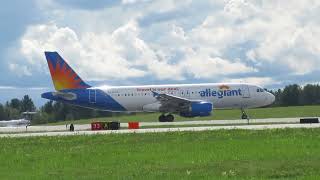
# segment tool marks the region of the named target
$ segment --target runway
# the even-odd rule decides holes
[[[153,133],[176,132],[194,132],[203,131],[226,130],[232,130],[236,129],[251,130],[277,129],[294,128],[319,128],[320,124],[319,123],[317,124],[284,124],[262,125],[240,125],[220,126],[216,126],[194,127],[190,127],[168,128],[160,128],[140,129],[136,129],[132,130],[128,129],[120,130],[115,130],[93,131],[80,131],[70,132],[66,131],[62,132],[53,132],[31,133],[27,133],[7,134],[0,134],[0,138],[7,137],[26,137],[49,136],[63,136],[84,135],[107,134],[117,134],[140,133]]]
[[[113,130],[95,131],[91,131],[90,128],[91,128],[90,124],[80,125],[75,125],[75,132],[69,132],[67,125],[51,126],[41,126],[19,127],[0,127],[0,137],[22,137],[45,136],[60,136],[81,135],[104,134],[114,134],[137,133],[150,133],[173,132],[196,131],[211,131],[225,129],[225,130],[240,129],[254,130],[273,129],[296,128],[319,128],[320,124],[297,124],[300,122],[300,118],[273,118],[271,119],[253,119],[249,121],[251,125],[248,125],[248,120],[219,120],[197,121],[165,122],[167,123],[153,122],[141,122],[140,127],[143,127],[143,129],[133,129],[135,130],[127,129]],[[180,125],[187,126],[201,126],[199,127],[167,127],[165,128],[160,126],[182,126]],[[121,123],[121,128],[127,128],[127,123]]]
[[[188,121],[166,122],[140,122],[140,127],[144,128],[145,127],[153,127],[158,126],[156,127],[167,126],[181,126],[204,125],[247,125],[249,121],[245,120],[205,120],[201,121]],[[47,126],[42,125],[40,126],[16,127],[0,127],[0,133],[14,133],[37,132],[45,132],[60,131],[64,131],[68,130],[69,127],[65,125],[61,125]],[[276,124],[283,123],[298,123],[300,122],[300,118],[270,118],[268,119],[250,119],[249,123],[252,124],[267,124],[278,123]],[[76,124],[75,126],[75,130],[80,131],[86,130],[90,130],[92,125],[88,124],[84,124],[80,125]],[[121,128],[126,128],[128,127],[128,123],[121,123]]]

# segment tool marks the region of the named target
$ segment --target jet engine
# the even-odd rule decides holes
[[[180,112],[180,116],[187,117],[207,116],[211,115],[211,113],[213,109],[213,104],[208,102],[199,101],[197,102],[191,102],[191,104],[189,106],[188,110]]]

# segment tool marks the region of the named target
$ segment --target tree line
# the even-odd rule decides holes
[[[31,112],[36,111],[36,108],[31,98],[27,95],[25,95],[21,100],[16,98],[12,99],[12,100],[5,103],[4,105],[0,104],[0,120],[6,120],[17,119],[21,118],[21,113],[24,112]]]
[[[14,120],[23,118],[22,113],[25,112],[35,112],[33,111],[39,112],[33,116],[31,122],[33,124],[42,124],[70,120],[75,120],[91,118],[100,117],[105,117],[113,115],[111,112],[107,112],[94,110],[80,107],[74,106],[68,104],[57,102],[49,101],[42,106],[38,109],[36,108],[32,99],[26,94],[21,100],[16,98],[12,99],[13,100],[7,101],[3,106],[0,102],[0,120]]]
[[[38,124],[39,123],[46,123],[70,120],[75,120],[92,118],[101,117],[107,117],[112,116],[113,112],[101,111],[96,110],[75,106],[58,102],[48,101],[47,103],[43,105],[40,109],[40,113],[39,113],[41,117],[40,119],[36,118]]]
[[[319,84],[315,85],[311,84],[308,84],[304,86],[300,86],[296,84],[292,84],[294,85],[289,85],[287,86],[283,89],[279,89],[276,91],[269,91],[274,94],[276,98],[275,103],[271,106],[290,106],[311,105],[319,105],[320,103],[320,86]]]
[[[57,102],[49,101],[37,110],[31,98],[26,94],[21,100],[16,98],[9,101],[4,104],[5,105],[0,104],[0,120],[6,120],[17,119],[22,118],[21,113],[28,111],[37,111],[38,113],[33,117],[32,122],[34,124],[38,124],[54,122],[70,120],[74,120],[92,118],[100,117],[113,116],[115,113],[108,112],[98,111],[90,109],[79,107]],[[268,91],[274,94],[276,98],[275,102],[272,106],[288,106],[311,105],[320,105],[320,85],[315,85],[309,84],[304,86],[300,86],[296,84],[292,84],[294,85],[289,85],[282,89],[279,89],[275,91]]]

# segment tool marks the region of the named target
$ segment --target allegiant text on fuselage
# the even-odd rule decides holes
[[[242,96],[242,93],[241,89],[235,90],[218,90],[218,91],[211,89],[206,89],[202,91],[199,91],[200,96],[203,97],[215,97],[222,98],[228,96]]]

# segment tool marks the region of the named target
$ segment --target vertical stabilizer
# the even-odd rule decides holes
[[[65,61],[57,52],[45,52],[45,54],[51,74],[52,80],[56,90],[59,91],[65,89],[85,89],[91,87],[83,81],[77,74]]]

